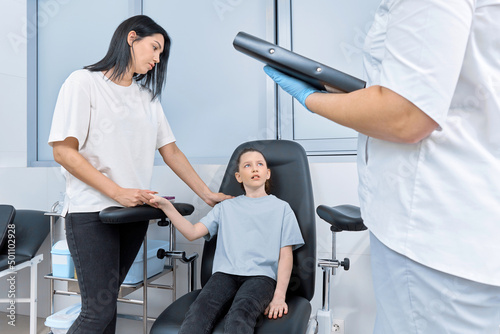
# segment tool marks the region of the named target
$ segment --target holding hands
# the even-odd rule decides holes
[[[160,196],[154,196],[158,192],[152,192],[146,195],[147,199],[145,202],[152,206],[160,209],[165,210],[169,208],[173,208],[172,203],[168,200]],[[205,197],[205,201],[208,205],[212,206],[227,199],[233,198],[233,196],[228,195],[221,193],[214,193],[212,192]]]
[[[150,194],[147,203],[153,207],[158,208],[164,211],[167,211],[172,208],[175,209],[173,205],[170,201],[163,197],[154,194]]]
[[[113,199],[125,207],[132,207],[145,204],[145,203],[149,203],[150,195],[158,193],[150,190],[137,189],[125,188],[120,188],[113,197]]]

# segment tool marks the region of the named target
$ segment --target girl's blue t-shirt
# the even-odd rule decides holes
[[[304,243],[296,217],[288,203],[272,195],[256,198],[252,198],[242,195],[235,198],[223,201],[215,206],[201,221],[207,228],[209,232],[204,238],[209,241],[214,235],[218,235],[212,273],[221,272],[234,275],[249,276],[264,275],[276,280],[280,250],[283,246],[291,246],[293,250],[301,247]]]

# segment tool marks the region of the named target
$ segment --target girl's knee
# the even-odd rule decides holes
[[[234,313],[233,316],[228,316],[225,320],[224,333],[253,334],[256,323],[256,319],[250,318],[246,316],[237,316]]]

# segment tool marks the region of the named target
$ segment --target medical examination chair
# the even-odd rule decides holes
[[[48,235],[50,229],[49,218],[43,211],[31,210],[16,210],[12,205],[0,205],[0,277],[10,277],[19,275],[19,271],[25,268],[30,268],[30,291],[29,298],[20,298],[19,295],[25,293],[22,291],[15,291],[16,299],[16,303],[30,303],[30,334],[36,334],[37,316],[37,266],[43,259],[43,254],[37,254],[40,247]],[[0,303],[10,303],[11,300],[2,298]],[[7,290],[6,292],[1,294],[7,296]]]
[[[282,140],[263,140],[244,143],[236,148],[229,162],[219,190],[221,192],[235,196],[243,194],[243,190],[235,178],[236,160],[241,151],[247,148],[255,148],[263,153],[271,170],[271,193],[279,198],[288,202],[295,213],[304,239],[305,245],[294,251],[294,265],[288,289],[286,301],[289,307],[289,313],[276,320],[271,320],[264,316],[257,321],[256,334],[274,334],[278,333],[297,334],[302,334],[306,332],[311,312],[311,306],[310,301],[313,297],[315,286],[316,258],[316,236],[313,194],[307,158],[304,148],[295,142]],[[201,290],[197,290],[188,293],[175,301],[159,316],[153,325],[150,334],[172,334],[177,333],[189,307]],[[216,235],[212,240],[205,242],[203,252],[201,267],[201,285],[205,285],[212,273],[212,266],[216,244]],[[223,333],[224,319],[221,319],[215,326],[213,333]]]

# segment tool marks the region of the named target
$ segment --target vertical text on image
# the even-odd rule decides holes
[[[7,296],[9,300],[7,308],[7,318],[9,319],[8,324],[11,326],[15,326],[16,318],[16,273],[15,269],[16,263],[15,253],[16,248],[15,229],[15,224],[9,224],[7,231],[7,237],[8,259],[8,263],[9,269],[13,272],[7,277],[8,289]]]

